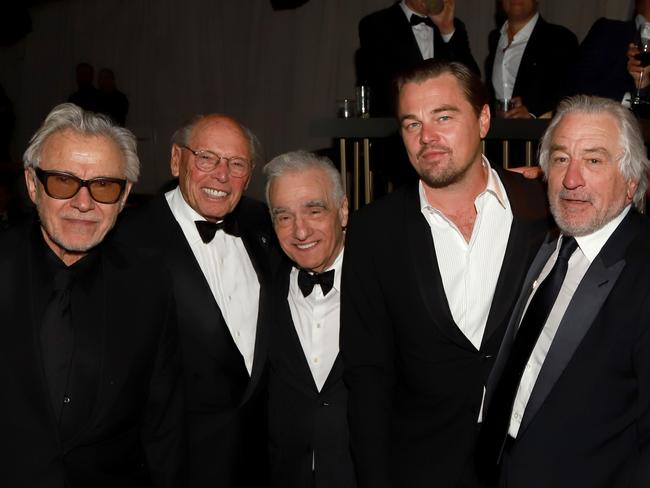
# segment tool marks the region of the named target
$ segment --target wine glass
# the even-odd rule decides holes
[[[650,23],[646,22],[639,27],[639,40],[637,46],[639,51],[634,57],[641,62],[640,66],[644,68],[650,65]],[[634,105],[645,104],[649,102],[641,99],[641,92],[644,73],[643,69],[640,73],[636,91],[636,95],[633,101]]]

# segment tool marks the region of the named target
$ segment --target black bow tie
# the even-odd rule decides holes
[[[217,231],[222,230],[226,233],[239,238],[239,231],[237,221],[233,218],[226,218],[220,222],[216,223],[208,221],[195,221],[195,224],[203,242],[208,243],[212,241]]]
[[[412,14],[410,18],[410,22],[411,26],[415,26],[420,24],[423,23],[432,28],[434,27],[434,24],[430,17],[423,17],[413,14]]]
[[[332,288],[334,283],[334,275],[335,271],[333,269],[323,273],[310,274],[303,270],[299,270],[298,281],[298,285],[304,297],[306,297],[310,295],[313,289],[316,284],[320,285],[323,295],[327,295]]]

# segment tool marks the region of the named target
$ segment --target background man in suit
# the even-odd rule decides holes
[[[359,24],[360,49],[358,56],[358,83],[371,86],[371,111],[373,115],[392,116],[394,112],[392,83],[395,76],[404,69],[430,58],[436,58],[462,62],[479,74],[479,69],[471,53],[467,34],[464,24],[454,16],[455,8],[455,0],[434,1],[422,0],[403,0],[387,8],[364,17]]]
[[[650,487],[650,303],[647,297],[650,289],[650,224],[631,207],[642,208],[650,166],[640,131],[632,113],[613,100],[580,96],[562,102],[541,143],[540,162],[547,178],[550,207],[561,234],[551,233],[534,260],[512,317],[490,380],[485,401],[485,417],[477,459],[491,469],[500,461],[500,487]]]
[[[276,280],[274,305],[275,309],[269,354],[269,415],[272,486],[280,488],[331,487],[352,488],[356,486],[349,446],[347,419],[347,392],[342,380],[343,366],[339,354],[340,287],[345,227],[348,219],[348,208],[339,173],[329,159],[302,151],[281,154],[263,168],[267,178],[267,199],[280,245],[291,262],[285,260]]]
[[[24,153],[25,179],[29,195],[39,214],[25,224],[0,234],[0,379],[7,400],[0,405],[0,477],[8,487],[86,487],[90,486],[157,487],[181,486],[180,471],[184,451],[182,390],[179,353],[171,285],[166,274],[153,262],[106,239],[140,170],[135,138],[129,131],[115,126],[108,119],[89,113],[70,103],[54,107]]]
[[[241,196],[249,182],[258,152],[255,137],[239,123],[225,115],[213,114],[198,117],[177,131],[172,138],[171,173],[180,180],[178,187],[152,201],[150,205],[128,217],[119,227],[121,238],[155,250],[173,275],[186,382],[186,417],[188,425],[191,487],[235,487],[264,486],[267,479],[265,406],[263,400],[266,341],[265,333],[269,295],[268,286],[277,253],[266,205]]]
[[[489,54],[485,64],[486,80],[492,101],[509,99],[513,107],[503,114],[509,118],[528,118],[541,115],[553,110],[561,98],[567,94],[568,73],[577,56],[578,44],[576,36],[564,27],[546,22],[538,13],[538,0],[502,0],[502,6],[507,18],[501,29],[492,31],[488,38]]]
[[[481,153],[481,139],[489,130],[490,116],[485,89],[478,77],[461,64],[430,60],[399,77],[398,117],[408,156],[421,180],[355,213],[347,237],[342,286],[341,350],[349,393],[349,414],[351,443],[359,485],[365,487],[477,486],[472,458],[483,389],[515,299],[512,286],[520,283],[547,229],[547,208],[541,184],[491,167]]]

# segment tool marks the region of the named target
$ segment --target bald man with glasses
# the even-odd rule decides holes
[[[24,155],[25,179],[29,197],[36,206],[37,216],[0,234],[0,380],[5,401],[0,402],[0,477],[7,486],[48,488],[98,486],[155,487],[182,486],[182,464],[185,457],[181,365],[171,284],[167,273],[156,262],[106,239],[140,171],[134,135],[104,117],[85,111],[70,103],[55,107],[33,137]]]
[[[188,425],[190,487],[244,488],[267,485],[268,479],[265,413],[265,370],[271,272],[280,258],[266,205],[243,196],[251,178],[258,152],[256,137],[233,118],[221,114],[199,115],[176,131],[172,138],[170,167],[172,175],[178,178],[178,186],[133,215],[127,215],[118,227],[119,238],[152,250],[173,275],[186,382],[186,420]]]

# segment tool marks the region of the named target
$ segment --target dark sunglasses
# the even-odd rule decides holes
[[[90,195],[96,202],[106,204],[113,204],[117,202],[123,194],[126,184],[126,179],[122,179],[107,177],[99,177],[86,180],[81,179],[71,174],[58,171],[47,171],[40,168],[34,168],[35,174],[43,186],[47,195],[55,199],[69,199],[75,196],[82,187],[86,187]]]

